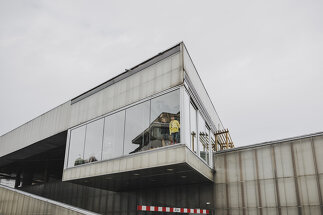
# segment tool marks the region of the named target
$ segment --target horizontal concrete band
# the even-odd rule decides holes
[[[139,170],[147,169],[164,166],[186,163],[193,169],[206,178],[211,181],[213,181],[213,176],[212,169],[206,164],[202,161],[182,143],[177,145],[171,146],[143,152],[111,160],[97,162],[65,169],[63,173],[63,181],[67,181],[91,177],[113,174]]]

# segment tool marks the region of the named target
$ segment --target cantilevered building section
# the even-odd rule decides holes
[[[90,90],[55,108],[2,136],[0,140],[0,168],[4,177],[15,179],[15,187],[20,188],[53,181],[62,181],[100,189],[115,191],[122,191],[151,188],[155,187],[202,183],[212,183],[214,178],[212,149],[217,148],[216,139],[216,132],[224,128],[183,43],[180,43]]]
[[[272,146],[260,145],[246,149],[234,148],[234,144],[227,129],[223,125],[199,76],[184,44],[180,43],[138,65],[7,133],[0,138],[0,184],[10,184],[17,190],[0,186],[0,214],[48,213],[81,214],[148,214],[241,214],[281,214],[296,210],[300,215],[305,207],[314,213],[322,210],[322,192],[302,192],[308,188],[321,190],[319,156],[323,149],[318,143],[322,134],[316,134],[310,137],[313,142],[310,146],[319,154],[315,157],[313,153],[305,155],[314,158],[315,167],[311,173],[311,179],[298,174],[303,167],[298,165],[296,156],[303,156],[303,152],[295,153],[299,146],[292,143],[279,147],[284,141],[279,142]],[[289,167],[294,167],[292,176],[295,189],[285,189],[285,173],[291,174]],[[294,190],[297,200],[287,204],[282,195],[294,195]],[[286,158],[279,157],[282,149],[289,150],[289,144],[292,151]],[[285,166],[283,159],[292,158],[293,165]],[[315,200],[307,202],[302,200],[307,197]],[[310,184],[303,187],[303,180]],[[28,204],[28,210],[23,207]]]

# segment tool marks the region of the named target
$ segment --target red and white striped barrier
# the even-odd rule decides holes
[[[138,205],[137,208],[138,211],[147,211],[160,212],[164,212],[181,213],[185,213],[202,214],[209,214],[209,210],[203,209],[196,209],[180,208],[166,207],[148,206]]]

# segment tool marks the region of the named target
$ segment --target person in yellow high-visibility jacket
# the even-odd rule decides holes
[[[180,123],[176,120],[175,119],[173,115],[171,118],[171,122],[169,124],[169,131],[172,138],[172,142],[175,144],[179,142],[179,133]]]

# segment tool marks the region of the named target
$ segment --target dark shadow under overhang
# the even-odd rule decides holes
[[[60,147],[65,147],[66,143],[67,134],[67,130],[42,140],[31,145],[11,153],[4,156],[0,157],[0,169],[3,167],[13,163],[23,163],[29,158],[46,152]]]

